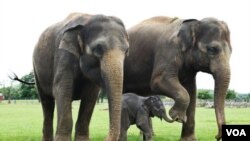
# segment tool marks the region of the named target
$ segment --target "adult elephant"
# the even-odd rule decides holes
[[[192,141],[196,140],[194,129],[195,123],[196,87],[196,75],[198,71],[206,72],[213,75],[215,82],[215,86],[214,90],[215,94],[214,99],[216,116],[218,127],[218,131],[217,140],[221,139],[221,133],[222,124],[225,124],[224,103],[225,96],[227,91],[230,79],[230,68],[229,61],[232,49],[230,43],[230,39],[229,30],[225,22],[212,18],[206,18],[199,21],[194,19],[184,20],[166,17],[153,17],[142,22],[128,30],[130,47],[129,56],[125,58],[124,83],[124,92],[134,92],[143,95],[154,93],[167,96],[175,100],[175,103],[169,112],[169,113],[173,120],[183,122],[181,138],[182,141]]]
[[[108,95],[110,114],[110,127],[109,134],[106,141],[117,141],[119,136],[121,107],[121,100],[123,81],[123,66],[125,53],[128,49],[128,40],[125,28],[121,20],[117,18],[101,15],[91,15],[78,13],[74,13],[69,15],[66,19],[47,28],[42,34],[34,50],[33,58],[34,72],[37,86],[43,110],[44,117],[43,128],[43,141],[53,141],[53,117],[55,102],[57,107],[57,125],[55,137],[54,141],[70,141],[73,123],[72,119],[71,102],[80,98],[81,102],[75,129],[75,140],[80,141],[89,140],[89,123],[98,94],[99,87],[103,87],[106,91]]]

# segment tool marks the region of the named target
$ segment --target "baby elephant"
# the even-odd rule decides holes
[[[158,96],[143,97],[132,93],[125,93],[127,94],[123,94],[122,104],[121,123],[121,131],[119,141],[127,141],[127,131],[130,126],[131,125],[136,124],[136,125],[143,133],[143,141],[152,141],[152,126],[150,122],[150,118],[155,116],[168,122],[173,122],[173,120],[171,120],[167,117],[164,105]]]

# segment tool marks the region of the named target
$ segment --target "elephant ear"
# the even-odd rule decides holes
[[[228,40],[230,50],[232,51],[231,43],[230,38],[230,31],[226,22],[222,21],[220,21],[220,23],[222,27],[222,29],[226,32],[223,32],[223,35],[226,40],[227,42]]]
[[[195,19],[186,19],[188,20],[183,20],[183,21],[180,28],[178,33],[177,36],[178,37],[179,37],[182,44],[182,51],[185,51],[190,48],[194,46],[197,40],[199,28],[199,23],[201,22]]]
[[[161,105],[163,105],[161,102],[160,97],[158,96],[151,96],[147,98],[146,99],[144,102],[144,104],[148,111],[150,116],[153,117],[158,114],[161,108]]]
[[[151,97],[147,97],[144,102],[144,105],[147,106],[148,109],[151,109],[155,104],[155,103],[158,99],[158,97],[156,96],[149,96]]]
[[[91,15],[79,13],[72,13],[74,14],[70,14],[63,22],[64,23],[62,33],[63,34],[68,31],[74,30],[75,28],[79,28],[80,26],[82,27],[87,24],[91,16]]]
[[[79,13],[75,13],[77,14],[72,14],[65,19],[63,27],[61,31],[62,39],[61,37],[59,48],[62,49],[66,50],[71,53],[75,55],[78,59],[81,53],[83,52],[85,47],[83,39],[83,37],[80,37],[80,33],[85,29],[85,25],[88,23],[90,15],[81,14]]]
[[[109,16],[110,20],[114,21],[115,22],[125,28],[125,27],[122,21],[118,18],[113,16]]]
[[[113,16],[109,16],[110,19],[123,27],[123,29],[126,29],[124,24],[121,19],[118,18]],[[125,31],[122,31],[125,36],[125,37],[129,43],[129,37],[127,31],[123,30]],[[127,57],[129,54],[128,50],[126,53]]]
[[[147,110],[149,113],[152,105],[152,101],[151,97],[148,97],[144,99],[143,104],[143,108]]]

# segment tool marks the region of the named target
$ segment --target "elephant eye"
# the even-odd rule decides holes
[[[219,53],[219,51],[220,51],[218,47],[212,46],[208,46],[207,49],[208,54],[211,55],[215,55]]]
[[[103,45],[99,44],[98,44],[92,49],[92,53],[93,52],[95,56],[100,57],[103,55],[104,50],[103,49]]]
[[[129,56],[129,48],[127,48],[125,52],[126,56]]]

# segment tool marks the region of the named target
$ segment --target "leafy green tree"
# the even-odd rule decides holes
[[[5,99],[10,99],[11,98],[10,91],[11,91],[10,88],[12,87],[3,87],[0,89],[0,93],[2,93],[4,95]]]
[[[38,97],[36,89],[34,86],[35,85],[29,85],[21,83],[20,85],[21,85],[19,89],[18,94],[20,97],[20,99],[37,99]],[[30,73],[22,77],[21,79],[27,82],[34,82],[34,74],[35,73],[31,72]]]
[[[1,92],[4,96],[7,101],[8,99],[8,103],[11,103],[11,100],[14,99],[18,99],[17,93],[18,91],[18,87],[15,87],[9,86],[7,87],[2,87],[0,90],[0,94]]]
[[[249,102],[250,102],[250,93],[248,94],[247,95],[246,101]]]
[[[212,95],[210,90],[198,90],[198,98],[201,99],[207,100],[208,99],[212,99],[213,97],[213,95]]]
[[[228,90],[227,92],[226,99],[228,99],[232,100],[236,98],[237,94],[238,93],[233,90]]]

